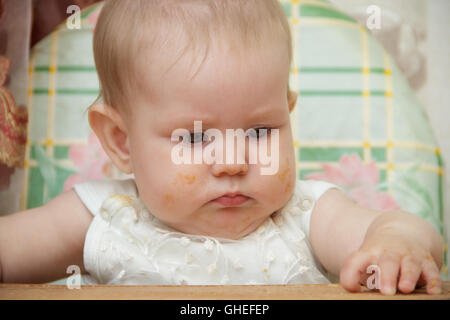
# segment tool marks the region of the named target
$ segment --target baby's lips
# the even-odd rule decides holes
[[[241,194],[236,194],[238,195],[228,196],[230,195],[225,195],[215,199],[212,201],[218,203],[224,206],[238,206],[243,204],[249,200],[249,197],[245,196]]]
[[[234,197],[240,195],[240,196],[244,196],[249,198],[251,197],[247,194],[238,190],[239,191],[233,191],[223,192],[215,194],[211,201],[213,201],[221,197]]]

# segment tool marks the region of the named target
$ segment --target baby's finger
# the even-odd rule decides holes
[[[378,265],[380,269],[380,292],[385,295],[393,295],[396,293],[398,276],[399,275],[400,263],[401,257],[396,254],[383,254],[378,261]]]
[[[431,259],[428,259],[423,262],[422,267],[422,274],[426,282],[426,285],[427,293],[432,294],[440,294],[442,290],[442,283],[439,271],[435,262]]]
[[[405,293],[409,293],[414,290],[419,279],[421,274],[422,268],[420,263],[413,257],[409,255],[404,257],[401,262],[400,279],[398,284],[398,288],[401,292]]]
[[[374,259],[373,255],[367,252],[363,251],[356,251],[349,256],[345,261],[341,269],[340,276],[340,282],[343,287],[347,290],[353,292],[358,292],[361,290],[360,283],[362,275],[364,275],[368,266],[371,265]]]

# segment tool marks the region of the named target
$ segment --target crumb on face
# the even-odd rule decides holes
[[[286,156],[285,161],[285,167],[282,171],[277,173],[277,176],[282,183],[284,183],[286,179],[287,178],[289,177],[289,173],[291,169],[288,158]]]
[[[165,194],[164,197],[164,205],[169,207],[170,206],[174,204],[174,200],[175,200],[173,195],[171,194]]]
[[[178,185],[182,186],[187,185],[191,185],[195,182],[196,178],[196,176],[187,174],[186,175],[179,173],[175,179],[174,178],[173,185]]]

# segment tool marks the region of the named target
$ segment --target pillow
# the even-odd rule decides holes
[[[299,93],[298,103],[291,115],[298,174],[298,178],[327,180],[340,185],[359,203],[382,210],[389,210],[399,207],[424,218],[435,226],[442,236],[442,242],[447,243],[443,225],[443,164],[437,144],[424,111],[396,64],[368,30],[324,0],[308,1],[280,0],[290,22],[293,36],[294,53],[290,79],[291,87]],[[92,49],[92,32],[101,4],[96,4],[82,11],[80,29],[69,30],[64,23],[34,47],[30,60],[30,75],[29,136],[26,153],[22,209],[35,207],[43,204],[75,183],[87,180],[122,177],[111,164],[89,127],[86,110],[97,97],[99,90]],[[442,270],[443,279],[447,277],[447,262]]]

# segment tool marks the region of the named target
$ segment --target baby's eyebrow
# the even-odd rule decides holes
[[[286,116],[279,108],[267,106],[258,108],[249,112],[244,108],[243,108],[239,118],[236,122],[241,124],[245,124],[245,126],[267,123],[268,124],[274,122],[280,121]],[[221,114],[211,115],[203,113],[194,115],[190,114],[180,114],[170,119],[170,127],[183,128],[190,130],[194,130],[194,121],[201,121],[202,129],[203,130],[210,128],[215,128],[219,126],[223,117],[223,113],[227,110],[223,110]],[[232,125],[233,129],[236,125]]]
[[[189,115],[181,115],[180,117],[176,117],[172,120],[171,121],[171,125],[189,129],[189,128],[194,129],[194,121],[200,121],[202,122],[202,126],[203,128],[211,126],[214,124],[215,119],[212,117],[205,116],[205,114],[195,116]]]
[[[276,108],[272,107],[267,107],[263,108],[259,108],[254,111],[251,113],[249,114],[255,117],[262,116],[278,114],[280,113],[280,110]]]
[[[271,107],[268,107],[259,109],[251,113],[248,113],[247,119],[251,122],[264,121],[275,121],[283,118],[286,115],[282,112],[281,112],[279,108]]]

